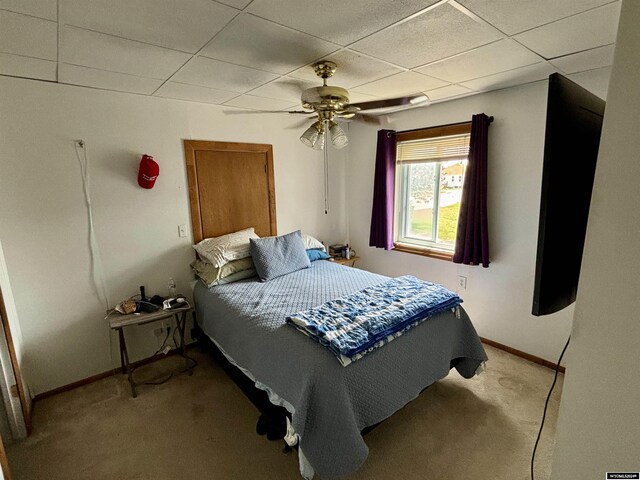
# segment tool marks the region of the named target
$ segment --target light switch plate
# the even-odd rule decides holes
[[[182,237],[187,237],[187,226],[184,224],[180,224],[182,225],[178,225],[178,229],[179,237],[184,238]]]

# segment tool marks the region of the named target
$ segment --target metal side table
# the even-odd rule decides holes
[[[195,364],[194,360],[186,355],[184,341],[187,314],[193,310],[194,307],[188,306],[179,307],[168,310],[161,310],[150,313],[143,313],[113,316],[110,320],[110,328],[118,332],[121,364],[121,370],[123,374],[127,374],[131,389],[132,396],[137,398],[136,386],[141,385],[135,382],[133,375],[135,368],[130,363],[125,340],[124,329],[125,327],[141,325],[163,320],[172,317],[176,319],[176,325],[179,335],[178,353],[184,358],[185,364],[185,371],[192,375]]]

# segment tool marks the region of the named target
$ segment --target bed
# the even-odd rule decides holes
[[[405,334],[344,368],[332,353],[285,322],[287,316],[386,281],[387,277],[322,260],[312,263],[310,267],[264,282],[254,278],[207,289],[200,281],[193,290],[198,325],[230,362],[241,370],[258,388],[267,392],[271,401],[286,408],[291,413],[291,423],[299,442],[300,469],[304,478],[311,478],[315,473],[324,479],[341,477],[356,471],[366,459],[369,451],[360,431],[380,422],[418,396],[423,389],[446,376],[454,366],[463,377],[472,378],[487,358],[474,328],[462,307],[432,316]],[[221,179],[209,171],[205,176],[198,173],[215,167],[217,161],[211,151],[198,157],[196,149],[205,147],[204,142],[185,142],[195,240],[211,235],[212,227],[207,227],[207,215],[203,210],[220,208],[216,202],[206,201],[198,193],[206,189],[201,183],[207,178]],[[251,215],[265,217],[254,221],[268,226],[268,234],[275,235],[275,202],[272,189],[267,189],[267,198],[255,202]],[[265,183],[273,182],[271,158],[265,154]],[[219,234],[244,228],[245,224],[236,224],[215,232]],[[219,142],[205,142],[214,148],[220,148]],[[265,207],[260,214],[255,209],[263,202]],[[228,189],[223,196],[230,205]],[[247,211],[241,206],[235,206],[241,209],[246,219]]]

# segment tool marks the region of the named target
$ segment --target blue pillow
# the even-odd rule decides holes
[[[267,281],[274,278],[306,268],[310,267],[311,263],[306,253],[305,247],[300,230],[281,236],[256,239],[250,238],[250,251],[257,273],[262,281]]]
[[[317,249],[308,249],[307,248],[306,253],[310,261],[313,262],[318,260],[322,260],[330,258],[330,256],[321,250]]]

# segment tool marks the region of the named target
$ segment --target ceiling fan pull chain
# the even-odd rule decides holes
[[[329,177],[328,152],[329,148],[324,148],[324,183],[325,215],[329,214],[328,213],[328,207],[329,185]],[[323,136],[325,134],[325,145],[327,145],[327,128],[324,128]]]

